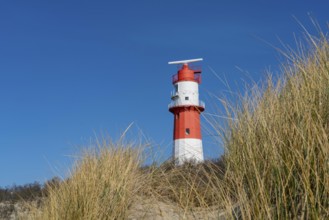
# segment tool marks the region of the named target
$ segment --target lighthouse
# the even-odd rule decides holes
[[[189,67],[189,63],[201,61],[204,60],[201,58],[195,59],[169,62],[168,64],[177,64],[182,66],[172,78],[172,82],[174,89],[171,94],[171,102],[168,107],[170,112],[174,114],[173,149],[173,156],[177,165],[181,165],[186,161],[192,161],[201,162],[204,160],[202,143],[200,119],[200,114],[205,110],[205,106],[203,102],[199,100],[199,85],[201,82],[201,70],[194,70]]]

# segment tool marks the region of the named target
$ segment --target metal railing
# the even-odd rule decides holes
[[[199,85],[201,82],[201,74],[199,73],[195,73],[194,76],[194,81],[198,83]],[[178,74],[176,74],[172,76],[172,83],[174,84],[178,82]]]
[[[196,105],[192,103],[182,104],[184,103],[171,102],[168,106],[169,109],[174,107],[183,106],[188,106],[186,105],[191,106],[195,106],[205,108],[205,103],[203,101],[199,101],[198,105]]]
[[[171,98],[176,97],[180,94],[176,91],[171,91]]]

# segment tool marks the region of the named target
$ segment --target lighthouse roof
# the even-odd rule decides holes
[[[200,84],[201,82],[201,70],[196,70],[190,69],[187,63],[184,63],[181,68],[177,73],[178,74],[173,75],[173,84],[174,84],[181,81],[192,81],[196,82]]]

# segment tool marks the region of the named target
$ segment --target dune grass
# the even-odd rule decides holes
[[[134,147],[130,144],[125,144],[119,143],[115,144],[104,141],[103,143],[98,143],[96,147],[87,149],[77,161],[73,169],[69,178],[63,181],[58,186],[49,186],[48,195],[40,209],[41,210],[34,210],[31,215],[31,219],[44,219],[55,220],[64,219],[68,220],[85,219],[125,219],[127,216],[127,212],[140,188],[143,187],[143,181],[140,169],[141,162],[138,148]]]
[[[217,206],[220,199],[218,191],[219,181],[223,179],[225,168],[219,159],[218,161],[206,161],[203,163],[187,162],[180,166],[175,166],[173,162],[168,162],[153,170],[149,183],[150,188],[149,192],[159,200],[166,201],[173,203],[186,211],[195,207],[207,208],[211,206]]]
[[[226,105],[229,117],[237,119],[229,122],[228,128],[223,134],[226,150],[226,162],[225,187],[230,194],[223,197],[230,198],[228,206],[239,203],[239,215],[244,219],[329,219],[329,213],[329,63],[329,47],[327,37],[320,33],[319,39],[307,33],[309,43],[306,50],[302,48],[298,54],[293,51],[286,53],[289,63],[282,67],[282,76],[274,82],[270,76],[265,86],[255,86],[251,95],[243,97],[240,107]]]

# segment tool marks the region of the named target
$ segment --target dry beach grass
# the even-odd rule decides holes
[[[98,143],[96,147],[90,148],[83,153],[75,165],[69,178],[65,180],[55,187],[49,187],[48,197],[45,200],[43,205],[40,210],[36,209],[32,214],[31,219],[125,219],[127,216],[127,212],[132,203],[134,198],[139,190],[143,187],[145,180],[142,179],[138,149],[132,147],[126,144],[119,143],[115,144],[104,142]]]
[[[243,219],[329,219],[329,105],[329,47],[327,37],[321,32],[317,38],[307,33],[307,49],[303,48],[297,53],[293,51],[285,54],[290,63],[283,66],[283,75],[274,83],[270,76],[265,86],[254,90],[251,95],[244,97],[242,103],[239,108],[227,106],[230,117],[236,118],[236,121],[231,121],[228,128],[223,135],[225,140],[227,167],[225,175],[225,183],[222,187],[226,188],[230,195],[223,195],[228,198],[229,204],[239,203],[239,213]]]

